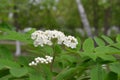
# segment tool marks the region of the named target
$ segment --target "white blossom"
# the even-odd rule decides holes
[[[69,37],[66,37],[63,43],[65,45],[68,47],[72,48],[76,48],[76,47],[78,43],[77,39],[72,36],[67,36]]]
[[[45,58],[41,57],[38,57],[34,59],[35,60],[30,63],[29,62],[29,66],[35,66],[40,63],[43,64],[47,64],[52,62],[53,58],[53,57],[46,55]]]
[[[37,31],[36,31],[31,34],[31,38],[34,40],[34,45],[35,47],[39,46],[43,47],[45,45],[49,45],[49,46],[53,45],[53,41],[54,39],[57,43],[58,44],[62,45],[62,44],[68,47],[72,48],[76,48],[76,47],[78,43],[77,39],[75,37],[71,36],[65,36],[65,34],[60,31],[54,30],[49,30],[43,31],[39,30]],[[45,58],[39,57],[35,58],[34,61],[33,60],[30,64],[29,62],[29,66],[36,65],[39,63],[43,64],[47,64],[52,62],[53,58],[54,57],[48,56],[46,54]]]
[[[76,47],[78,43],[77,39],[75,37],[71,36],[65,36],[65,34],[63,32],[55,30],[49,30],[43,31],[39,30],[34,32],[31,34],[31,37],[34,41],[34,46],[36,47],[40,45],[42,47],[45,45],[49,45],[49,46],[53,45],[53,44],[52,40],[55,39],[57,39],[57,44],[63,45],[61,44],[63,44],[68,47],[72,48],[76,48]]]
[[[29,62],[29,66],[36,65],[38,64],[33,61],[30,63]]]

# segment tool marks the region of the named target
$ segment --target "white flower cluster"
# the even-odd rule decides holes
[[[34,61],[33,60],[30,64],[29,62],[29,66],[31,66],[35,65],[35,66],[39,63],[47,64],[52,62],[53,58],[54,57],[48,56],[46,54],[45,58],[39,57],[35,58]]]
[[[77,39],[75,37],[71,36],[65,36],[65,34],[60,31],[54,30],[53,31],[49,30],[43,31],[39,30],[34,32],[33,32],[31,36],[31,37],[34,41],[34,45],[35,47],[39,46],[39,45],[43,47],[45,45],[50,45],[50,47],[53,43],[52,40],[55,39],[57,39],[57,43],[59,44],[63,44],[68,47],[72,48],[76,48],[76,46],[78,43]]]
[[[78,43],[77,39],[72,36],[67,36],[69,37],[65,37],[63,44],[67,46],[67,47],[76,48],[76,46]]]

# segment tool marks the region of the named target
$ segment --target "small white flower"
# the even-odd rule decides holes
[[[45,63],[47,64],[50,63],[46,61]]]
[[[32,60],[31,64],[35,64],[34,60],[33,62]]]
[[[36,63],[39,63],[41,61],[37,60],[36,59]]]
[[[33,61],[30,63],[29,62],[29,66],[36,65],[38,64]]]
[[[51,63],[53,59],[53,57],[47,56],[45,56],[47,61]]]
[[[30,64],[29,62],[29,66],[32,66],[31,62]]]
[[[76,47],[78,43],[77,39],[76,38],[72,36],[67,36],[69,37],[66,37],[63,43],[65,45],[68,47],[72,48],[76,48]]]
[[[45,64],[51,63],[53,59],[53,57],[49,56],[46,55],[45,58],[41,57],[38,57],[34,59],[36,61],[32,61],[30,64],[29,62],[29,66],[35,66],[40,63]]]

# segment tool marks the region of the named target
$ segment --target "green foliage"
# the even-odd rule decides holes
[[[51,55],[53,52],[53,48],[52,48],[49,46],[45,46],[44,49],[46,54]]]
[[[7,69],[16,68],[18,67],[19,69],[20,65],[19,64],[13,61],[9,60],[7,60],[3,58],[4,59],[0,59],[1,64],[0,65],[0,69],[9,68]]]
[[[104,70],[103,70],[101,65],[100,64],[96,64],[92,69],[90,72],[91,80],[104,80],[105,76],[105,74]]]
[[[40,73],[35,72],[31,72],[33,73],[30,73],[30,77],[29,80],[45,80]]]
[[[61,47],[59,45],[55,45],[54,47],[54,51],[56,54],[60,54],[62,51]]]
[[[0,35],[0,40],[16,40],[29,44],[33,41],[30,39],[30,34],[35,30],[33,29],[26,34],[22,33],[24,34],[14,31],[13,31],[6,29],[1,29],[3,33],[3,35]],[[5,33],[5,34],[4,35],[4,33]]]
[[[15,77],[21,77],[27,74],[28,72],[27,68],[11,68],[10,71],[11,75]]]
[[[94,37],[95,40],[98,46],[105,46],[105,42],[101,39],[97,37]]]
[[[94,47],[94,43],[92,39],[90,38],[89,38],[85,40],[83,44],[83,50],[87,52],[89,52],[93,51]]]
[[[110,66],[110,70],[115,73],[117,73],[120,77],[120,63],[118,62],[114,62],[116,63],[111,63]]]
[[[4,46],[0,45],[0,57],[6,59],[11,60],[12,58],[12,54],[9,49]]]
[[[52,46],[36,47],[35,48],[32,44],[33,42],[30,38],[31,33],[35,30],[33,29],[25,34],[26,33],[21,33],[9,30],[3,29],[0,30],[5,31],[0,34],[0,40],[11,40],[15,41],[16,40],[24,43],[26,44],[21,46],[26,48],[24,49],[28,52],[23,55],[16,57],[13,56],[13,51],[12,53],[9,47],[4,45],[0,45],[0,79],[3,80],[89,80],[87,79],[94,80],[110,80],[114,79],[116,80],[120,79],[120,49],[119,36],[116,37],[116,43],[114,40],[107,36],[103,35],[100,37],[89,38],[82,42],[84,43],[82,44],[80,39],[79,37],[77,38],[79,43],[78,44],[76,48],[76,49],[67,48],[67,47],[63,45],[59,45],[55,44]],[[30,62],[34,59],[33,58],[40,56],[41,57],[45,56],[46,55],[54,56],[54,62],[50,64],[39,64],[36,66],[28,66],[29,62]]]
[[[116,40],[119,44],[120,42],[120,33],[118,36],[117,34]]]
[[[58,80],[70,79],[72,75],[74,75],[79,68],[77,67],[73,68],[69,68],[63,69],[63,71],[58,74],[55,79]]]
[[[117,74],[113,72],[109,72],[106,78],[104,79],[107,80],[118,80],[118,78]]]
[[[114,43],[114,41],[110,38],[104,35],[101,37],[107,42],[110,44]]]

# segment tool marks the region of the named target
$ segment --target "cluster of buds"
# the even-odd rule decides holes
[[[41,57],[38,57],[34,59],[35,60],[30,63],[29,62],[29,66],[31,66],[35,65],[35,67],[38,63],[47,64],[51,63],[53,59],[53,57],[49,56],[46,55],[45,58]]]
[[[63,44],[68,47],[72,48],[76,48],[76,47],[78,43],[77,39],[75,37],[71,36],[65,36],[65,34],[63,32],[55,30],[49,30],[43,31],[39,30],[34,32],[33,32],[31,36],[31,37],[34,41],[34,46],[36,47],[40,45],[42,47],[45,45],[49,45],[49,46],[53,45],[53,44],[52,40],[55,39],[57,39],[57,44]]]

